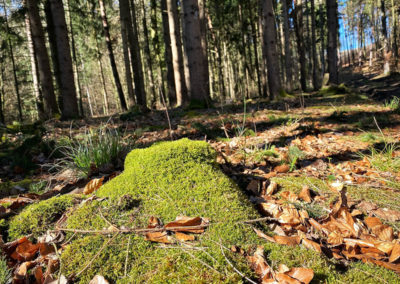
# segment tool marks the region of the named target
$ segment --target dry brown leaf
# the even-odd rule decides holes
[[[18,245],[15,251],[18,255],[19,256],[18,260],[26,260],[24,261],[32,260],[36,254],[39,250],[39,245],[31,243],[28,239],[27,241],[22,243]]]
[[[190,235],[183,233],[179,232],[176,232],[175,235],[176,239],[177,239],[182,242],[190,241],[194,241],[195,240],[195,236],[194,235]]]
[[[89,283],[90,284],[109,284],[109,283],[104,277],[100,275],[96,275]]]
[[[278,187],[278,185],[275,181],[271,181],[269,185],[266,190],[266,195],[273,195],[276,191]]]
[[[394,222],[400,221],[400,211],[393,210],[385,208],[378,208],[377,210],[373,211],[374,214],[385,221]]]
[[[55,251],[55,249],[53,245],[48,243],[38,243],[39,251],[41,256],[45,256],[51,253],[54,253]]]
[[[258,246],[253,256],[247,256],[247,258],[250,263],[252,268],[255,272],[258,276],[259,275],[262,280],[262,283],[268,283],[263,280],[267,281],[272,278],[272,271],[270,267],[266,261],[264,255],[264,249],[262,246]]]
[[[267,235],[261,231],[255,228],[253,228],[253,229],[259,237],[260,237],[266,240],[274,243],[276,242],[274,238]]]
[[[282,198],[288,201],[292,202],[296,202],[298,200],[298,196],[293,192],[289,191],[285,191],[280,194]]]
[[[389,262],[393,263],[400,259],[400,243],[398,242],[396,242],[393,248],[389,258]]]
[[[44,278],[43,271],[41,266],[37,266],[32,270],[34,271],[32,271],[36,281],[35,284],[42,284],[44,282]]]
[[[170,231],[190,232],[193,233],[202,233],[204,232],[204,228],[195,229],[193,228],[183,228],[186,227],[190,227],[204,225],[209,222],[201,217],[193,217],[195,218],[184,216],[178,216],[175,221],[169,223],[165,225],[165,228]],[[179,226],[179,229],[175,228]]]
[[[152,216],[149,219],[148,229],[149,228],[157,228],[162,227],[162,223],[160,219],[156,217]]]
[[[298,236],[290,236],[292,237],[286,236],[275,236],[273,237],[275,241],[275,242],[279,244],[291,246],[295,246],[300,244],[301,238]]]
[[[87,183],[83,191],[83,194],[88,195],[99,189],[102,185],[103,183],[104,177],[100,177],[102,178],[93,179]]]
[[[276,276],[275,276],[278,283],[293,284],[302,284],[299,280],[295,279],[288,275],[284,273],[277,273]]]
[[[165,231],[163,232],[152,232],[146,233],[145,238],[146,236],[146,240],[153,242],[163,243],[167,244],[171,244],[174,243],[173,239]]]
[[[286,274],[288,275],[295,279],[299,280],[302,283],[306,284],[310,283],[314,276],[314,273],[312,269],[306,268],[294,268],[290,269]]]
[[[286,173],[290,171],[290,166],[287,164],[281,164],[283,165],[276,166],[273,170],[274,172],[279,173]]]
[[[333,231],[328,235],[327,242],[332,245],[339,245],[343,244],[344,240],[343,241],[343,236],[337,231]]]
[[[317,243],[311,240],[304,238],[302,240],[302,244],[308,249],[310,249],[316,251],[320,253],[322,253],[321,247],[320,244]]]
[[[309,187],[308,186],[304,186],[302,190],[298,196],[299,199],[301,199],[307,203],[311,203],[312,201],[312,199]]]
[[[15,270],[14,274],[14,278],[18,280],[21,280],[26,279],[28,272],[28,270],[35,266],[36,264],[36,262],[34,261],[26,261],[28,262],[24,262]]]

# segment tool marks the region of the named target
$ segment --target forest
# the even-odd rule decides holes
[[[60,0],[0,0],[0,283],[33,283],[37,284],[98,283],[400,283],[400,29],[400,0]]]

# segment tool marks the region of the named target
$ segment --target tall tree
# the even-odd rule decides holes
[[[129,1],[123,0],[119,0],[120,7],[120,11],[121,33],[122,45],[123,49],[123,53],[125,72],[125,78],[127,87],[128,95],[132,102],[134,101],[134,93],[131,68],[131,63],[129,47],[128,34],[128,30],[132,28],[130,24],[131,23],[130,18],[130,14]]]
[[[62,104],[61,108],[62,118],[67,119],[79,117],[79,112],[75,85],[70,46],[63,2],[58,0],[49,0],[50,4],[52,20],[54,24],[54,31],[57,48],[57,58],[58,64],[61,68],[59,69],[60,83],[60,92],[62,99]]]
[[[11,39],[10,30],[8,22],[7,8],[6,5],[5,0],[3,0],[3,8],[5,15],[5,24],[7,36],[7,39],[8,47],[11,59],[13,73],[15,92],[16,92],[19,120],[21,121],[23,120],[22,107],[21,97],[19,87],[19,82],[17,77],[16,62],[15,64],[14,50]]]
[[[176,0],[166,0],[167,4],[167,8],[169,28],[169,35],[171,46],[172,57],[174,80],[177,100],[176,101],[176,105],[179,106],[187,102],[186,86],[184,78],[184,72],[183,61],[182,46],[180,30],[178,23],[178,12],[177,7]]]
[[[191,100],[205,104],[209,104],[210,98],[208,62],[206,46],[204,45],[205,39],[203,38],[205,34],[201,25],[205,23],[201,16],[204,15],[200,10],[198,0],[186,0],[181,3],[183,8],[184,42],[185,51],[188,63],[189,77],[186,81],[190,83],[187,87]]]
[[[303,0],[295,0],[294,3],[295,7],[294,8],[294,22],[297,44],[300,67],[300,78],[301,88],[303,91],[307,91],[307,79],[306,60],[305,45],[304,34],[303,11]]]
[[[293,78],[292,67],[293,65],[291,53],[290,32],[289,24],[288,7],[287,0],[282,0],[282,9],[283,19],[284,39],[285,69],[287,90],[290,91],[293,89]]]
[[[380,0],[381,20],[381,29],[382,35],[384,42],[383,52],[384,64],[384,74],[389,74],[390,72],[390,51],[388,35],[387,26],[387,22],[386,9],[385,2],[384,0]]]
[[[282,91],[281,79],[280,78],[280,73],[279,56],[277,52],[277,34],[275,20],[275,15],[273,5],[273,0],[263,0],[263,7],[262,11],[263,23],[263,46],[264,60],[266,61],[268,81],[268,85],[269,89],[270,99],[273,99],[279,96]]]
[[[328,61],[329,79],[329,83],[334,84],[339,84],[338,71],[338,60],[337,49],[338,27],[338,5],[337,0],[326,0],[327,10],[328,34]]]
[[[165,50],[164,56],[167,69],[167,84],[169,103],[172,106],[177,104],[177,98],[175,86],[174,68],[173,63],[171,43],[169,23],[169,17],[167,4],[167,0],[161,0],[162,20],[163,31],[163,35]]]
[[[31,30],[31,26],[28,13],[26,13],[25,18],[25,26],[27,37],[28,46],[30,55],[31,66],[31,70],[33,86],[33,90],[35,98],[38,114],[38,116],[40,120],[44,120],[46,117],[43,107],[43,100],[39,84],[39,77],[37,63],[36,55],[33,40]]]
[[[103,27],[104,35],[106,42],[107,49],[111,68],[112,70],[114,80],[117,90],[122,110],[127,110],[127,106],[119,75],[116,63],[110,35],[109,28],[108,20],[103,0],[99,0],[100,13],[102,18]]]
[[[311,31],[312,35],[311,36],[312,56],[312,79],[314,91],[320,88],[317,74],[318,64],[316,45],[317,47],[316,39],[316,24],[315,5],[315,0],[311,0]]]
[[[143,73],[142,60],[140,50],[138,35],[138,27],[136,14],[136,10],[134,0],[130,0],[130,7],[129,12],[130,10],[131,17],[130,26],[133,28],[128,29],[128,38],[130,45],[131,56],[132,62],[132,66],[134,73],[134,81],[135,85],[136,101],[138,105],[144,108],[147,108],[147,98],[144,86],[144,78]],[[128,1],[124,0],[122,1]]]
[[[38,67],[39,75],[39,79],[43,96],[44,102],[44,110],[46,114],[46,118],[50,118],[59,112],[54,91],[53,80],[51,71],[49,58],[46,47],[44,33],[39,13],[38,2],[34,0],[25,0],[25,4],[27,9],[31,26],[32,38],[33,40]]]

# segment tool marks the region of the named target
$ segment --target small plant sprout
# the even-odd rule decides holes
[[[300,159],[305,157],[305,156],[304,152],[300,150],[297,146],[290,146],[289,148],[288,155],[288,159],[290,167],[290,171],[292,171],[296,168],[296,164],[299,158]]]

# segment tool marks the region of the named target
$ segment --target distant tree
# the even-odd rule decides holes
[[[277,35],[275,17],[274,9],[272,0],[263,0],[262,16],[263,18],[263,46],[264,60],[266,61],[268,81],[268,85],[269,89],[270,99],[273,99],[278,97],[282,91],[282,88],[280,76],[280,71],[279,56],[277,50]]]
[[[200,11],[199,0],[186,0],[181,2],[183,9],[183,30],[184,38],[185,56],[187,57],[187,61],[189,73],[186,82],[189,83],[187,87],[190,95],[190,100],[209,105],[210,99],[209,78],[207,53],[203,29],[202,24],[205,24],[204,19],[200,18],[205,15]]]
[[[326,0],[327,10],[328,35],[328,61],[329,79],[329,83],[334,84],[339,84],[338,71],[338,54],[337,50],[338,26],[338,4],[336,0]]]

